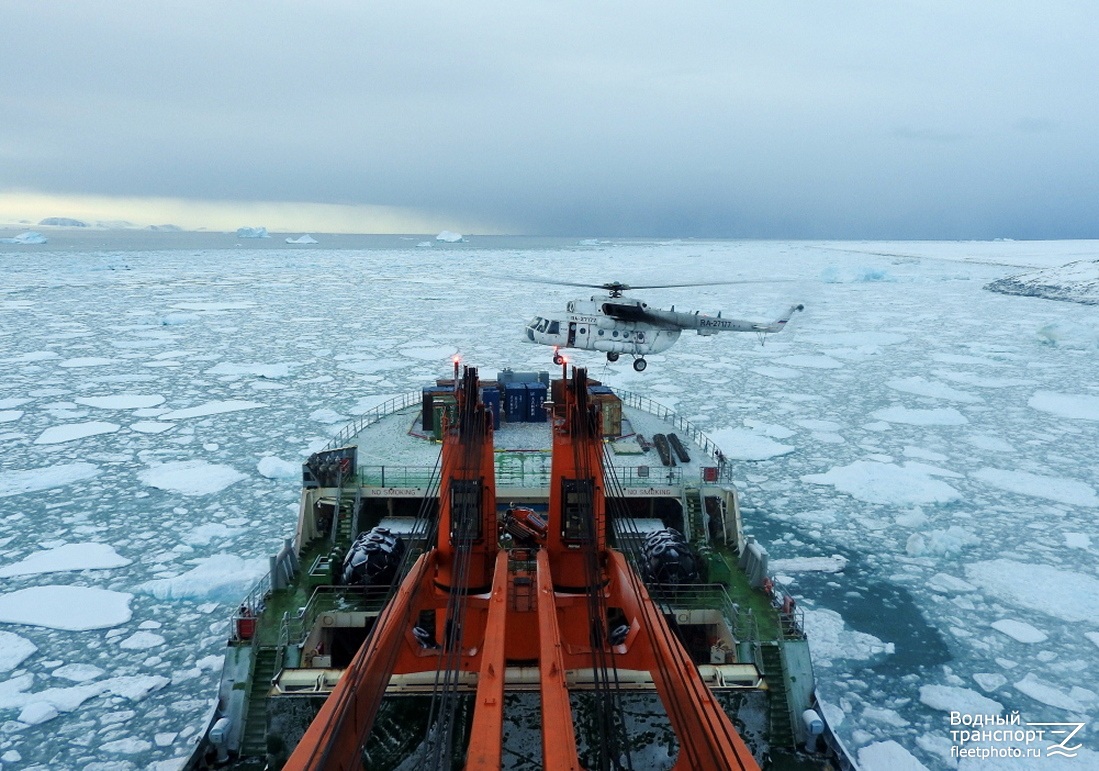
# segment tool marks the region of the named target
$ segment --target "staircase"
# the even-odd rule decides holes
[[[787,691],[784,678],[784,668],[780,644],[776,642],[760,644],[764,673],[768,688],[771,731],[770,743],[773,748],[793,748],[796,744],[790,713]]]
[[[707,543],[708,539],[701,495],[701,491],[696,488],[683,490],[685,513],[685,521],[684,526],[689,543],[700,544]]]
[[[341,488],[334,517],[334,524],[332,536],[332,543],[344,549],[349,547],[354,536],[355,520],[355,513],[358,509],[360,501],[360,489],[357,484],[354,489]]]
[[[266,737],[266,700],[275,671],[276,657],[276,647],[261,647],[256,649],[253,675],[251,679],[244,728],[241,740],[241,757],[265,757],[267,752]]]

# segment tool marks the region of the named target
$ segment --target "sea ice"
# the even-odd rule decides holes
[[[266,227],[246,227],[237,228],[236,235],[239,238],[247,238],[251,239],[268,238],[270,237],[267,231]]]
[[[920,409],[912,409],[902,406],[895,406],[875,411],[870,415],[876,419],[892,423],[928,426],[942,425],[947,426],[954,426],[968,424],[968,419],[954,408]]]
[[[1069,505],[1093,508],[1099,507],[1099,497],[1090,485],[1075,479],[1034,474],[1024,471],[983,468],[971,473],[974,478],[996,488],[1023,495],[1051,500]]]
[[[860,500],[871,503],[903,506],[947,503],[961,498],[959,492],[944,482],[932,478],[932,475],[950,475],[954,473],[920,464],[906,463],[902,466],[872,461],[859,460],[842,467],[836,467],[822,474],[802,475],[801,480],[814,484],[829,485]]]
[[[848,560],[840,555],[831,555],[833,556],[806,557],[770,560],[769,564],[771,569],[776,572],[801,572],[805,571],[835,573],[842,572],[846,567]]]
[[[25,411],[18,410],[4,410],[0,412],[0,423],[18,421],[23,415]]]
[[[116,568],[131,564],[131,560],[118,554],[113,547],[106,543],[83,543],[67,544],[43,551],[30,554],[19,562],[0,568],[0,577],[4,577],[79,570]]]
[[[893,653],[894,647],[893,643],[886,643],[872,635],[847,628],[842,617],[833,610],[823,609],[805,609],[804,616],[806,631],[813,643],[813,653],[814,661],[825,667],[830,666],[835,659],[867,660],[879,655]]]
[[[1016,689],[1039,702],[1054,707],[1075,713],[1082,714],[1087,712],[1087,707],[1074,698],[1062,692],[1054,686],[1039,679],[1032,673],[1028,673],[1024,678],[1014,683]]]
[[[193,407],[172,411],[160,416],[162,420],[177,420],[198,417],[202,417],[236,411],[260,408],[265,406],[264,404],[240,400],[227,400],[223,401],[212,401]]]
[[[300,365],[286,362],[282,363],[264,364],[260,363],[236,364],[222,362],[207,370],[207,374],[218,375],[229,375],[252,376],[269,379],[285,378],[291,374],[292,370]]]
[[[193,599],[214,600],[235,600],[246,590],[248,586],[259,578],[267,568],[267,560],[261,559],[248,560],[229,554],[221,554],[190,561],[196,566],[176,577],[151,580],[138,585],[137,590],[163,600]]]
[[[166,639],[160,635],[147,631],[138,631],[119,643],[119,647],[126,650],[146,650],[163,645]]]
[[[270,479],[296,479],[300,477],[302,473],[302,464],[299,462],[293,462],[284,460],[276,456],[266,456],[257,463],[257,470],[260,475]]]
[[[976,396],[924,378],[918,376],[901,379],[895,379],[887,381],[886,385],[896,390],[916,395],[964,403],[972,403],[981,402],[980,398]]]
[[[1060,393],[1047,391],[1038,391],[1029,399],[1028,404],[1031,408],[1066,418],[1086,420],[1099,420],[1099,396]]]
[[[795,451],[795,447],[779,443],[764,435],[748,429],[736,428],[717,429],[710,433],[710,438],[720,447],[727,458],[732,460],[759,461],[790,454]]]
[[[57,444],[102,434],[117,432],[120,428],[120,424],[98,421],[92,421],[83,423],[54,426],[47,429],[35,440],[34,444]]]
[[[119,410],[144,409],[155,407],[166,401],[162,395],[119,394],[111,396],[75,398],[74,401],[79,404],[105,409]]]
[[[287,237],[284,241],[288,244],[296,244],[301,245],[312,244],[316,244],[319,242],[307,233],[297,238],[293,238]]]
[[[991,627],[1019,642],[1029,644],[1045,642],[1049,636],[1030,624],[1025,622],[1011,619],[1001,619],[991,623]]]
[[[920,701],[930,708],[941,711],[955,711],[970,715],[999,715],[1003,710],[1003,705],[970,689],[956,686],[936,685],[925,685],[920,687]]]
[[[155,421],[139,421],[130,425],[130,429],[139,433],[150,434],[159,434],[172,428],[177,424]]]
[[[1099,580],[1087,574],[1063,570],[1047,565],[1021,562],[1007,558],[966,564],[965,569],[968,579],[979,586],[983,591],[1008,605],[1019,606],[1072,622],[1090,622],[1099,616]]]
[[[117,360],[100,357],[83,357],[70,359],[60,362],[58,366],[64,368],[80,368],[106,366],[117,363]]]
[[[442,242],[453,243],[462,242],[464,239],[461,234],[446,230],[444,230],[437,235],[435,240]]]
[[[907,750],[895,740],[889,740],[882,742],[876,742],[863,747],[858,750],[858,764],[862,771],[928,771],[926,767]]]
[[[46,702],[40,701],[35,701],[24,706],[16,720],[20,722],[29,725],[36,725],[51,720],[60,714],[54,706]]]
[[[0,595],[0,622],[44,627],[58,630],[79,631],[114,627],[129,621],[132,615],[129,606],[132,594],[96,588],[76,586],[47,585],[27,588]]]
[[[0,498],[59,487],[91,479],[99,474],[99,468],[92,463],[81,462],[34,469],[12,470],[0,470]]]
[[[199,496],[219,492],[235,482],[245,479],[245,475],[229,466],[213,464],[200,460],[191,460],[165,463],[151,467],[138,473],[139,479],[145,484],[156,488],[189,496]]]
[[[0,658],[0,672],[8,672],[18,668],[22,662],[35,653],[38,649],[34,643],[16,634],[5,631],[0,631],[0,651],[4,651]]]
[[[75,663],[63,665],[52,672],[52,676],[61,678],[76,682],[84,682],[95,679],[104,674],[104,670],[99,667],[88,664]]]
[[[39,232],[35,231],[26,231],[13,237],[4,238],[0,238],[0,243],[8,244],[31,245],[38,245],[47,243],[47,238]]]
[[[992,692],[1006,684],[1007,678],[998,673],[974,673],[972,677],[985,692]]]

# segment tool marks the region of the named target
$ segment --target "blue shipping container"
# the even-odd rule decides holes
[[[499,389],[494,387],[487,387],[482,389],[482,401],[487,409],[491,411],[494,430],[498,430],[500,426],[501,408],[501,398]]]
[[[546,419],[544,404],[547,394],[547,386],[541,383],[527,383],[527,418],[528,422],[544,422]]]
[[[513,423],[525,422],[527,415],[527,389],[525,383],[509,383],[505,385],[503,410],[506,420]]]

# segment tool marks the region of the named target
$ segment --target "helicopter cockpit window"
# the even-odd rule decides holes
[[[535,317],[527,324],[528,328],[537,329],[539,323],[544,320],[540,317]]]
[[[539,319],[539,323],[537,329],[538,332],[545,332],[549,322],[545,319]]]

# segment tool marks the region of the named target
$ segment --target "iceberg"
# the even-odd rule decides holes
[[[285,241],[289,244],[316,244],[319,242],[307,233],[297,238],[286,238]]]
[[[985,289],[1006,294],[1031,296],[1090,305],[1099,304],[1099,260],[1081,260],[1058,267],[1041,269],[1026,273],[1001,278],[986,285]]]
[[[82,228],[90,226],[86,222],[72,218],[62,217],[49,217],[40,221],[38,225],[60,227],[78,227]]]
[[[5,238],[0,239],[0,243],[9,244],[46,244],[48,239],[42,234],[36,231],[27,231],[13,237]]]
[[[464,242],[464,238],[461,234],[446,230],[444,230],[437,235],[435,240],[450,243]]]
[[[239,238],[268,238],[270,237],[267,231],[266,227],[240,227],[236,232],[236,236]]]

